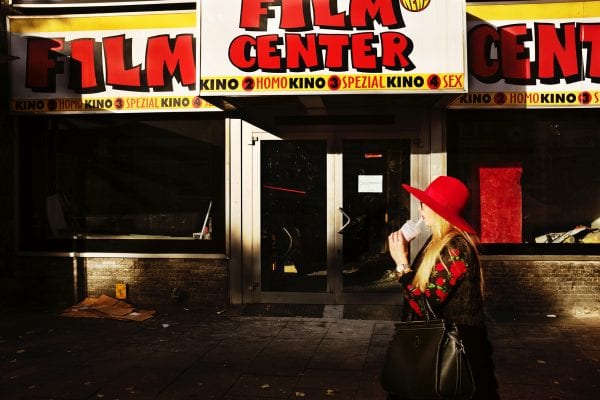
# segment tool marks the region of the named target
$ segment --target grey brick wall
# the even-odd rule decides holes
[[[82,260],[87,278],[87,294],[94,297],[104,294],[115,296],[115,287],[118,282],[127,284],[128,298],[135,304],[161,304],[178,302],[195,304],[216,305],[226,305],[229,300],[229,262],[225,260],[187,259],[140,259],[118,258],[89,258]]]
[[[499,316],[548,315],[600,314],[600,257],[593,257],[588,260],[553,260],[483,259],[486,288],[486,308],[490,314]],[[115,286],[118,282],[127,284],[129,302],[136,306],[170,304],[178,304],[227,306],[229,299],[229,261],[209,259],[129,258],[90,258],[79,260],[79,274],[84,285],[79,288],[80,295],[97,296],[105,294],[115,297]],[[18,257],[15,270],[16,284],[11,286],[10,292],[3,293],[21,304],[67,307],[73,303],[73,259],[65,257]]]
[[[483,260],[486,291],[486,308],[492,314],[518,315],[537,314],[541,315],[554,314],[558,315],[591,314],[600,314],[600,260],[596,257],[586,261],[569,261],[497,260]]]
[[[128,291],[127,301],[136,306],[154,306],[164,304],[195,304],[221,306],[226,306],[229,301],[229,261],[208,259],[177,259],[159,258],[153,259],[139,258],[80,258],[77,265],[79,285],[77,291],[80,300],[87,296],[96,297],[104,294],[115,297],[116,283],[126,283]],[[31,257],[19,257],[16,269],[16,282],[12,287],[8,302],[25,305],[58,308],[67,307],[75,303],[74,269],[73,259],[66,257]]]

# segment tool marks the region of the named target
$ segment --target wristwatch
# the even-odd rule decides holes
[[[397,264],[396,266],[396,270],[398,273],[405,274],[411,271],[410,265],[405,263],[401,263],[403,264]]]

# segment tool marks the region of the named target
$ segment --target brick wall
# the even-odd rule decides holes
[[[195,304],[225,306],[229,301],[229,260],[193,259],[177,259],[159,258],[155,259],[115,258],[80,258],[77,265],[79,285],[76,289],[80,299],[89,296],[97,297],[103,294],[115,297],[115,283],[126,283],[128,291],[127,301],[136,306],[152,306],[164,304]],[[73,259],[66,257],[18,257],[15,284],[11,285],[11,293],[3,293],[8,296],[7,302],[31,306],[42,306],[52,308],[64,308],[75,303],[75,292],[73,275],[74,267]]]
[[[15,257],[13,273],[3,293],[2,303],[12,304],[20,306],[63,307],[72,303],[73,296],[72,263],[70,258],[46,257]]]
[[[194,304],[217,305],[227,305],[229,300],[229,262],[225,260],[187,259],[141,259],[119,258],[89,258],[82,260],[87,278],[88,285],[87,289],[88,295],[96,297],[102,294],[115,295],[115,283],[127,283],[128,299],[135,304],[162,304],[178,302]]]
[[[492,316],[547,315],[600,314],[600,257],[592,257],[587,260],[566,260],[498,259],[483,259],[486,288],[486,308]],[[229,303],[229,260],[191,259],[175,259],[89,258],[79,260],[79,276],[84,284],[79,289],[81,295],[97,296],[104,294],[115,296],[115,283],[124,283],[128,285],[128,301],[137,306],[169,304],[190,304],[224,306]],[[65,307],[73,304],[73,259],[65,257],[19,257],[15,272],[16,284],[10,285],[10,290],[2,294],[21,304]]]
[[[544,315],[550,314],[563,315],[571,315],[600,314],[600,258],[591,256],[588,260],[575,261],[563,260],[553,260],[537,261],[529,259],[500,260],[496,258],[492,260],[483,260],[486,291],[486,309],[493,315],[506,315],[504,316],[533,314]]]

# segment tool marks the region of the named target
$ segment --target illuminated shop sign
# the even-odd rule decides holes
[[[197,96],[196,49],[196,12],[78,15],[29,17],[9,17],[10,51],[15,60],[10,63],[11,81],[11,111],[16,113],[127,112],[218,110]]]
[[[462,93],[466,92],[465,7],[464,0],[260,0],[201,0],[201,61],[200,92],[202,96],[221,95],[306,94],[366,93],[424,93],[433,92]]]
[[[8,4],[17,7],[67,7],[108,6],[135,5],[167,4],[178,4],[195,3],[197,0],[124,0],[120,1],[116,0],[8,0]]]
[[[451,107],[499,107],[503,108],[586,107],[598,107],[600,103],[600,1],[549,2],[545,3],[532,1],[527,3],[483,4],[472,4],[467,7],[469,70],[469,93],[461,95],[452,103]]]

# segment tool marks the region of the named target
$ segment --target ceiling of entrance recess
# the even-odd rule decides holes
[[[455,95],[426,94],[394,95],[374,95],[282,96],[238,97],[217,98],[207,99],[215,104],[264,129],[271,130],[282,129],[282,125],[317,125],[344,124],[371,123],[393,124],[394,114],[400,111],[429,109],[435,107],[442,107],[453,99]]]

